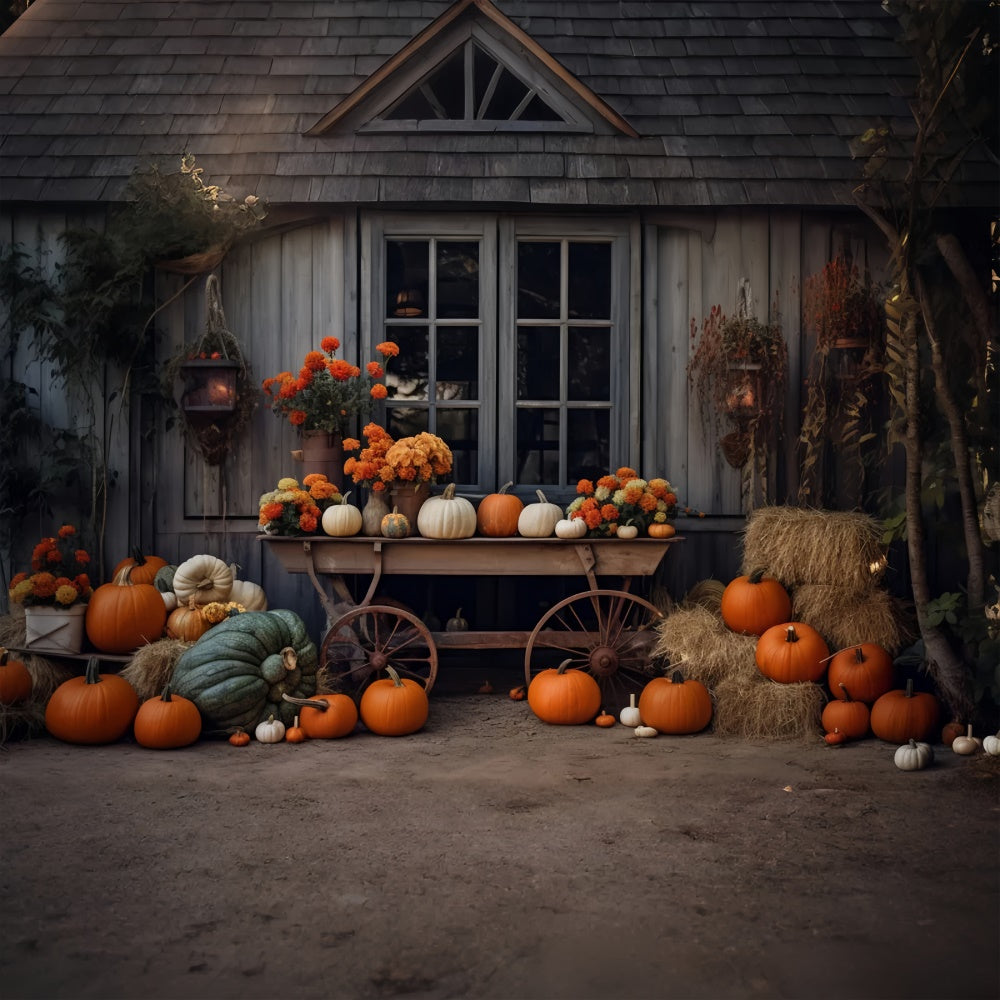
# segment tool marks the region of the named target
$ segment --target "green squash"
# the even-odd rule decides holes
[[[263,612],[247,612],[223,620],[182,653],[175,666],[170,683],[172,693],[193,700],[208,727],[226,729],[238,727],[250,731],[271,715],[291,726],[298,708],[282,698],[283,693],[298,698],[309,698],[316,692],[318,659],[316,646],[308,636],[304,623],[294,612],[283,608]]]
[[[177,567],[176,565],[168,565],[160,568],[154,577],[153,584],[160,593],[173,593],[173,580]]]

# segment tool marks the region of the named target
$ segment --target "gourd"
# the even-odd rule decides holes
[[[168,613],[179,607],[177,597],[173,590],[173,577],[177,566],[167,565],[159,569],[153,581],[154,587],[160,592]]]
[[[76,744],[96,745],[114,742],[123,736],[132,724],[139,707],[139,698],[127,680],[115,674],[100,674],[97,657],[89,657],[84,675],[68,679],[57,687],[50,697],[45,710],[45,726],[50,734],[63,741]]]
[[[581,518],[563,519],[557,522],[554,529],[556,536],[565,539],[576,539],[584,537],[588,529],[585,519]]]
[[[517,685],[509,690],[508,697],[514,701],[522,701],[526,699],[527,695],[527,689],[526,685]]]
[[[878,644],[867,642],[838,651],[829,661],[827,680],[834,698],[841,698],[840,686],[842,682],[850,689],[855,700],[871,704],[892,688],[893,674],[892,658],[888,651]]]
[[[760,672],[778,683],[791,683],[807,681],[818,681],[824,674],[829,651],[826,643],[815,629],[803,622],[789,622],[769,627],[759,638],[755,650],[755,659]]]
[[[700,732],[711,722],[713,711],[711,696],[706,687],[697,680],[685,679],[679,670],[674,670],[670,676],[655,677],[646,684],[639,697],[638,707],[642,723],[653,727],[662,733],[678,735]]]
[[[651,738],[659,735],[658,730],[654,727],[644,725],[640,725],[636,727],[635,726],[634,735],[641,738]]]
[[[910,738],[906,744],[898,747],[894,754],[894,765],[901,770],[908,771],[921,770],[929,766],[934,760],[933,750],[929,744]]]
[[[675,527],[668,522],[653,522],[647,528],[647,533],[649,537],[660,539],[672,538],[676,533]]]
[[[349,491],[344,495],[341,503],[329,506],[323,512],[321,521],[323,530],[326,534],[335,537],[350,537],[358,534],[361,530],[363,522],[363,516],[361,510],[356,506],[347,502],[350,495]]]
[[[143,747],[155,749],[172,749],[184,747],[196,742],[202,732],[202,720],[197,708],[190,700],[174,695],[167,683],[162,694],[147,700],[139,707],[133,726],[136,742]]]
[[[721,600],[720,613],[728,628],[738,633],[760,636],[770,628],[790,620],[792,612],[790,597],[784,587],[777,579],[764,575],[764,570],[756,570],[749,574],[736,577],[724,589]]]
[[[517,534],[519,517],[524,507],[523,501],[513,494],[507,492],[512,486],[513,482],[506,482],[497,493],[490,494],[483,498],[477,510],[477,527],[480,534],[489,537],[511,537]]]
[[[291,743],[300,743],[306,741],[306,735],[299,724],[299,716],[294,716],[293,725],[285,730],[285,741]]]
[[[429,712],[429,702],[424,688],[416,681],[410,678],[401,678],[390,664],[384,668],[390,676],[373,681],[363,692],[359,707],[361,721],[370,732],[385,736],[401,736],[417,732],[426,722]]]
[[[353,732],[358,722],[358,711],[354,701],[349,695],[338,693],[316,694],[308,699],[292,697],[286,694],[282,695],[283,700],[296,706],[300,709],[298,717],[305,736],[310,739],[335,739],[343,737]]]
[[[945,725],[942,730],[941,739],[941,743],[946,747],[950,748],[955,738],[965,734],[965,726],[960,722],[954,720]]]
[[[873,733],[883,741],[900,743],[909,739],[924,740],[939,722],[939,709],[937,699],[929,693],[913,691],[913,678],[907,680],[906,688],[888,692],[877,699],[871,709],[870,727]]]
[[[836,727],[831,731],[827,732],[824,737],[825,742],[829,745],[837,746],[838,745],[843,745],[848,739],[847,735],[838,728]]]
[[[200,554],[191,557],[178,565],[173,577],[173,588],[180,605],[185,605],[192,597],[196,604],[203,605],[216,601],[225,602],[230,599],[233,581],[233,571],[221,558],[208,554]]]
[[[241,605],[248,611],[266,611],[268,607],[268,601],[264,589],[254,581],[235,579],[238,568],[235,564],[230,566],[234,577],[229,599]]]
[[[137,546],[132,549],[132,556],[122,560],[116,565],[112,574],[112,578],[124,569],[130,569],[130,578],[133,583],[146,583],[153,584],[159,571],[168,566],[167,560],[158,556],[145,556]]]
[[[983,739],[982,746],[985,753],[990,756],[1000,756],[1000,731],[996,734],[987,736]]]
[[[640,711],[636,703],[636,697],[635,693],[630,693],[630,697],[629,705],[622,708],[619,714],[620,722],[625,726],[634,728],[642,723]]]
[[[393,510],[382,518],[380,528],[383,537],[394,539],[400,539],[408,537],[410,533],[410,524],[408,519],[405,514],[399,512],[397,507],[394,506]]]
[[[20,660],[11,659],[9,652],[6,648],[0,647],[0,704],[11,705],[25,701],[32,695],[33,679],[24,662]]]
[[[594,721],[596,726],[603,728],[610,728],[616,724],[616,720],[614,716],[603,710],[601,712]]]
[[[255,737],[257,741],[266,744],[272,744],[280,742],[284,739],[286,727],[280,719],[276,719],[272,713],[266,720],[260,722],[255,728]]]
[[[971,724],[967,727],[966,735],[956,737],[951,746],[953,752],[960,755],[969,755],[973,754],[982,748],[981,741],[973,737],[973,728]]]
[[[461,614],[463,608],[459,607],[454,616],[446,621],[445,630],[448,632],[463,632],[468,630],[469,626],[468,622]]]
[[[189,598],[187,606],[178,608],[171,612],[167,619],[166,626],[166,637],[186,642],[194,642],[204,634],[210,627],[209,622],[205,619],[199,606],[195,603],[193,598]]]
[[[601,708],[601,690],[595,678],[583,670],[569,667],[572,660],[566,659],[556,668],[550,668],[537,673],[528,686],[527,698],[529,706],[537,717],[547,723],[557,725],[575,725],[591,721]]]
[[[241,728],[239,728],[229,736],[228,742],[233,746],[240,747],[249,745],[251,739],[250,734]]]
[[[99,651],[116,654],[127,654],[146,644],[160,639],[167,617],[167,610],[159,591],[150,583],[133,584],[131,580],[132,567],[124,567],[111,582],[100,586],[94,590],[85,614],[85,630],[90,641]]]
[[[638,528],[634,525],[629,525],[628,524],[619,526],[616,533],[616,537],[623,540],[631,540],[637,537],[638,533]]]
[[[550,537],[553,533],[556,525],[563,517],[562,508],[555,504],[548,502],[543,492],[539,489],[535,491],[539,501],[524,505],[518,517],[516,533],[524,537],[541,538]]]
[[[449,483],[441,495],[429,497],[420,507],[417,518],[418,531],[424,538],[449,539],[459,539],[471,537],[475,534],[477,525],[475,508],[468,499],[455,495],[455,483]]]
[[[838,686],[841,693],[839,697],[832,700],[824,707],[821,718],[821,724],[828,734],[836,730],[843,734],[845,740],[863,738],[869,733],[870,713],[868,706],[862,702],[851,698],[844,683],[840,682]]]
[[[317,651],[298,615],[287,609],[274,609],[264,612],[246,612],[223,620],[182,653],[175,664],[172,680],[173,691],[194,701],[206,722],[219,729],[245,728],[249,731],[271,714],[288,724],[295,718],[295,706],[282,699],[285,692],[294,697],[310,698],[316,691]]]

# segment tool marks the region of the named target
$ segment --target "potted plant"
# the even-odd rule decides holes
[[[594,481],[583,479],[577,485],[578,496],[566,508],[566,516],[568,520],[583,519],[587,526],[586,537],[607,537],[617,535],[619,528],[625,526],[638,528],[640,534],[647,534],[651,525],[667,523],[676,516],[677,497],[670,483],[662,478],[642,479],[634,469],[623,467]]]

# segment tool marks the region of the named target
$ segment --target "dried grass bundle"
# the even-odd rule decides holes
[[[24,646],[26,639],[25,617],[23,607],[18,604],[13,604],[9,614],[0,616],[0,646],[7,648],[16,648]]]
[[[144,646],[135,652],[126,666],[118,674],[131,684],[141,701],[160,695],[171,677],[178,658],[192,644],[173,639],[162,639]]]
[[[720,612],[722,596],[725,590],[726,584],[716,579],[707,579],[696,582],[685,596],[682,603],[683,608],[697,605],[717,614]]]
[[[712,730],[718,735],[739,737],[745,739],[802,739],[814,737],[821,731],[821,714],[827,699],[820,685],[809,682],[786,684],[775,683],[758,674],[757,679],[730,678],[720,682],[715,691],[715,711]]]
[[[822,511],[801,508],[772,506],[757,509],[750,517],[744,535],[743,572],[761,569],[774,576],[790,589],[806,583],[834,585],[856,592],[868,592],[884,569],[885,563],[878,524],[873,518],[863,513]]]
[[[697,605],[679,609],[659,623],[657,641],[652,652],[653,659],[668,660],[674,664],[682,664],[684,677],[700,681],[710,689],[726,678],[744,678],[759,674],[754,657],[756,637],[740,635],[729,630],[718,616],[702,606]]]
[[[39,735],[45,731],[44,714],[44,701],[34,699],[18,705],[0,705],[0,747],[11,741],[26,739]]]
[[[915,638],[913,621],[901,602],[885,591],[873,586],[864,592],[854,592],[839,586],[822,584],[803,584],[794,590],[792,597],[793,618],[811,625],[824,636],[833,651],[864,642],[872,642],[882,646],[894,656]]]

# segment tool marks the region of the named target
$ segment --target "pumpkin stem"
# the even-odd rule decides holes
[[[442,494],[441,493],[442,498],[451,500],[455,498],[455,483],[452,482],[446,485]]]
[[[798,642],[799,638],[793,625],[788,625],[785,640],[787,642]]]
[[[140,547],[137,545],[132,548],[132,557],[135,566],[141,566],[145,564],[147,560],[142,552]]]
[[[101,679],[99,671],[99,661],[97,657],[91,656],[87,663],[85,671],[85,684],[93,684],[100,683]]]
[[[911,698],[913,695],[913,678],[908,678],[906,683],[905,694],[905,698]]]
[[[679,684],[684,684],[684,678],[680,670],[674,670],[672,674],[670,679],[672,683]]]
[[[508,489],[510,489],[513,485],[513,481],[508,481],[499,489],[498,494],[506,494]]]
[[[289,695],[285,692],[282,692],[282,700],[298,706],[310,707],[324,712],[330,708],[329,703],[324,699],[309,699],[297,698]]]
[[[297,669],[297,655],[293,647],[286,647],[281,650],[282,663],[286,671],[290,673]]]
[[[634,693],[630,693],[630,697],[629,706],[631,708],[636,708],[635,701],[635,697],[636,697]]]
[[[764,576],[765,572],[763,569],[756,569],[751,573],[749,574],[747,582],[751,584],[760,584]]]
[[[853,700],[849,694],[848,690],[843,682],[839,682],[839,687],[843,690],[846,702],[850,702]]]
[[[170,686],[169,681],[165,686],[163,692],[161,696],[161,701],[166,702],[172,702],[172,695]]]
[[[561,663],[557,669],[557,673],[563,674],[570,665],[572,663],[572,659],[567,658]]]
[[[402,687],[404,686],[397,672],[390,664],[386,664],[385,669],[396,687]]]
[[[544,504],[548,502],[545,495],[542,490],[536,488],[536,494],[539,502]]]
[[[9,653],[6,648],[0,647],[0,666],[6,666],[8,662],[9,657]]]
[[[861,664],[865,663],[865,659],[862,648],[860,645],[855,648],[855,659],[856,663]]]

